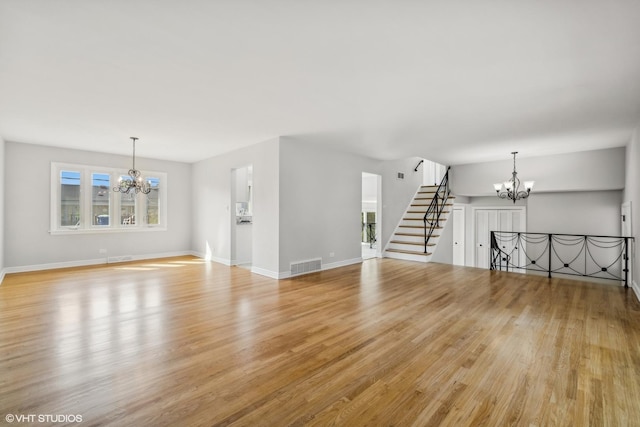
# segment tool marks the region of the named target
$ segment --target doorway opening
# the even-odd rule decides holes
[[[379,240],[381,235],[381,175],[362,172],[362,195],[361,224],[361,255],[363,260],[381,256]]]
[[[253,215],[253,168],[251,164],[247,166],[231,170],[231,203],[232,211],[230,216],[231,221],[230,264],[241,267],[250,269],[252,264],[253,235],[252,231]]]

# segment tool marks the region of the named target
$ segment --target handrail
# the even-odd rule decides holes
[[[510,232],[491,231],[490,270],[514,270],[546,272],[551,279],[552,273],[621,281],[628,287],[629,279],[629,264],[630,254],[633,250],[634,237],[569,234]]]
[[[491,270],[495,269],[502,270],[503,268],[502,261],[505,261],[506,263],[505,267],[507,272],[509,269],[509,264],[511,260],[511,255],[499,248],[494,232],[492,230],[491,235],[491,251],[490,268]]]
[[[441,182],[437,189],[431,202],[423,218],[425,238],[424,253],[427,253],[427,249],[429,241],[432,236],[435,229],[439,223],[441,215],[450,192],[448,175],[450,167],[448,167]]]

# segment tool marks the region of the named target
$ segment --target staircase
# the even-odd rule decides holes
[[[389,258],[424,262],[428,262],[435,249],[439,239],[440,233],[449,217],[452,210],[454,196],[448,196],[448,188],[444,192],[442,183],[440,186],[421,186],[418,190],[387,246],[384,255]],[[429,213],[428,219],[434,223],[432,235],[426,239],[424,219],[428,209]],[[440,209],[434,209],[433,202],[438,196]],[[435,222],[438,217],[438,210],[441,210],[439,220]],[[429,227],[427,227],[426,235],[429,235]],[[425,254],[425,240],[427,244]],[[443,194],[446,194],[443,201]]]

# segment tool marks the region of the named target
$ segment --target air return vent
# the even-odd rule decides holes
[[[318,259],[314,259],[303,261],[296,262],[290,264],[291,275],[293,276],[317,271],[321,271],[322,265],[321,258],[316,258]]]

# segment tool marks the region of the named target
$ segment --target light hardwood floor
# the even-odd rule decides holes
[[[187,257],[117,265],[7,275],[0,290],[0,424],[7,414],[81,414],[84,425],[139,426],[243,425],[252,426],[318,425],[517,426],[640,426],[640,305],[632,291],[619,287],[435,264],[423,264],[384,259],[281,281],[272,280],[243,270]]]

